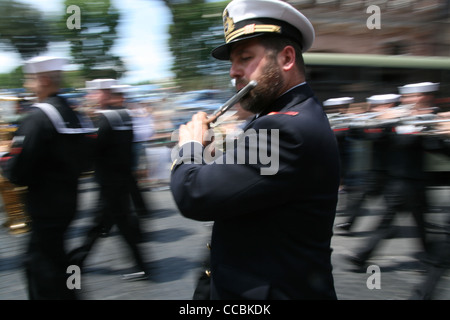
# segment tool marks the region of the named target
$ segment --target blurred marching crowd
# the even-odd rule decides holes
[[[159,188],[167,185],[170,162],[170,157],[167,150],[172,147],[171,134],[174,129],[175,109],[170,107],[171,103],[164,95],[152,96],[141,95],[137,96],[133,92],[134,86],[122,85],[114,79],[98,79],[93,81],[88,81],[86,88],[77,89],[76,92],[62,93],[61,96],[66,97],[73,108],[92,119],[101,108],[98,102],[98,95],[102,90],[100,86],[103,85],[105,90],[107,89],[105,83],[109,83],[112,91],[123,94],[123,104],[129,111],[133,122],[134,140],[136,148],[140,148],[140,156],[137,165],[140,182],[148,187]],[[18,93],[5,90],[0,96],[0,130],[2,137],[0,144],[6,146],[10,141],[12,132],[16,130],[21,120],[31,110],[33,105],[36,101],[36,97],[30,93]]]
[[[382,240],[395,235],[394,222],[399,213],[410,212],[416,224],[424,256],[423,260],[431,266],[426,282],[415,291],[411,298],[426,299],[431,297],[438,279],[449,263],[448,236],[438,240],[430,236],[430,231],[439,228],[444,235],[448,234],[450,223],[450,216],[446,217],[445,225],[434,225],[427,216],[433,205],[429,199],[430,187],[441,186],[446,187],[450,186],[448,159],[450,155],[450,112],[438,108],[434,103],[436,93],[439,89],[439,83],[425,82],[404,85],[398,88],[398,93],[374,95],[367,98],[366,104],[356,104],[356,108],[352,97],[332,98],[323,103],[338,141],[342,166],[341,177],[341,193],[346,193],[345,221],[336,225],[336,230],[351,234],[355,227],[356,221],[361,217],[365,203],[381,196],[384,207],[378,224],[373,226],[372,232],[348,260],[358,268],[363,268],[370,259]]]

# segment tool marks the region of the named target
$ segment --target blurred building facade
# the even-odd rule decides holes
[[[365,102],[366,97],[376,94],[397,93],[398,87],[406,84],[427,81],[440,83],[441,87],[437,95],[440,107],[450,111],[450,0],[286,0],[301,11],[312,22],[317,36],[312,47],[305,56],[307,77],[320,101],[339,96],[353,96],[356,102]],[[433,66],[429,65],[430,60],[437,63]],[[374,29],[373,21],[379,23]],[[339,61],[344,57],[346,61]],[[314,61],[310,59],[314,55]],[[376,8],[378,12],[372,10]]]
[[[375,0],[371,1],[357,0],[290,0],[286,2],[290,2],[310,19],[316,29],[316,40],[309,52],[349,53],[395,55],[436,56],[450,56],[450,0]],[[380,10],[380,29],[368,29],[367,23],[372,14],[366,10],[372,5],[376,5]]]

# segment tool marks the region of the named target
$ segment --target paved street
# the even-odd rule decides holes
[[[152,215],[141,219],[144,236],[142,247],[151,270],[151,279],[147,281],[128,282],[121,279],[121,274],[128,272],[132,264],[129,251],[117,230],[113,229],[109,237],[99,239],[87,260],[81,279],[80,297],[87,300],[191,300],[197,276],[201,270],[202,259],[207,250],[205,246],[210,232],[210,224],[186,219],[179,214],[173,201],[170,191],[166,189],[143,192],[152,210]],[[355,231],[352,236],[337,231],[332,241],[335,284],[339,300],[407,300],[413,289],[426,276],[426,266],[417,258],[420,251],[419,243],[415,233],[414,224],[408,213],[398,218],[396,237],[385,241],[370,262],[380,268],[380,289],[368,289],[366,281],[371,275],[364,272],[353,272],[351,265],[343,258],[361,245],[379,216],[382,205],[379,199],[374,199],[368,208],[367,213],[358,220]],[[27,299],[26,290],[21,263],[28,234],[11,235],[5,228],[0,228],[0,300],[20,300]],[[80,186],[80,211],[68,234],[68,247],[73,248],[78,245],[92,220],[92,211],[97,201],[98,191],[95,185],[87,180]],[[450,210],[450,190],[446,188],[435,188],[429,191],[433,201],[433,209],[429,216],[429,220],[442,226]],[[450,299],[450,273],[446,273],[440,283],[436,299]],[[336,223],[344,221],[345,194],[340,194]],[[3,211],[0,215],[0,224],[6,220]],[[442,232],[437,229],[435,236],[440,237]]]

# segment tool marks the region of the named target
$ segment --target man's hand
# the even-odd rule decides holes
[[[1,141],[0,144],[0,152],[9,152],[11,148],[11,141]]]
[[[450,135],[450,122],[440,122],[436,124],[435,129],[437,134]],[[439,113],[438,114],[438,119],[436,120],[446,120],[450,119],[450,112],[441,112]]]
[[[207,115],[203,112],[199,112],[192,117],[192,120],[185,125],[181,125],[179,129],[179,144],[180,146],[185,143],[195,141],[200,143],[205,147],[212,142],[204,139],[207,137],[206,133],[210,127],[207,123]]]

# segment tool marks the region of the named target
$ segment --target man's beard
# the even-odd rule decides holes
[[[259,114],[268,108],[278,97],[281,93],[284,83],[281,72],[275,60],[270,60],[270,62],[264,67],[261,78],[257,79],[258,85],[245,96],[240,102],[241,107],[246,110],[255,114]]]

